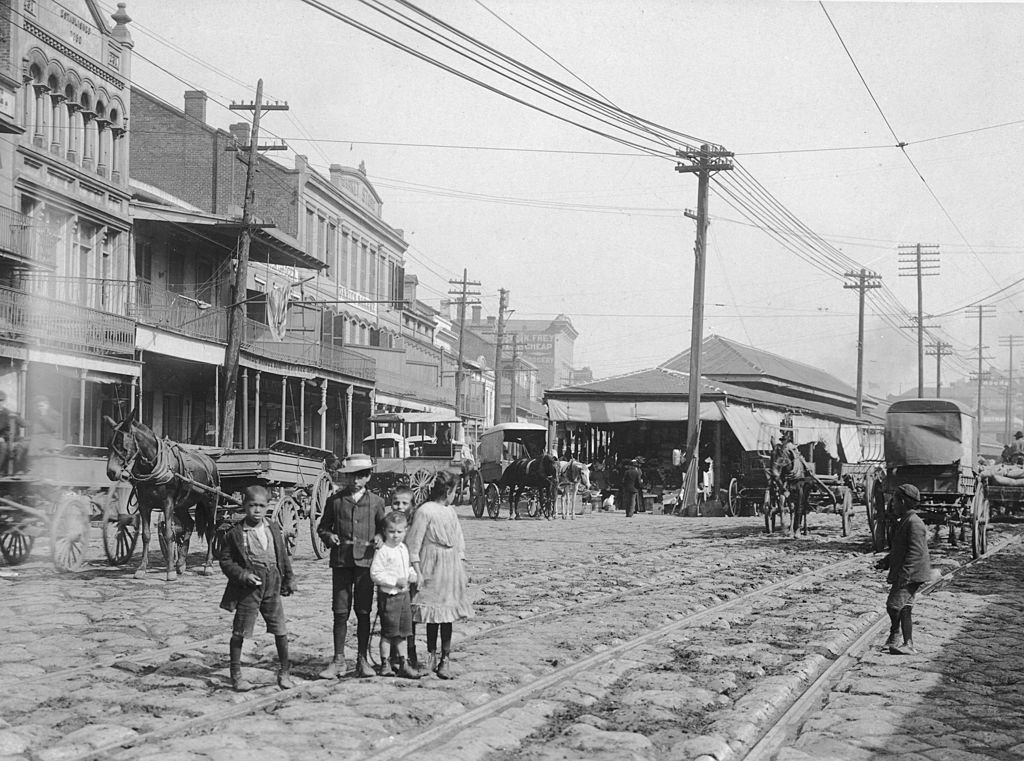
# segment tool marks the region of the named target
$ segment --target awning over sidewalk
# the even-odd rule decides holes
[[[782,413],[774,410],[758,409],[737,405],[730,405],[719,402],[721,413],[745,451],[769,451],[772,447],[772,439],[779,440],[779,428],[782,418]]]
[[[823,443],[831,457],[838,459],[839,455],[838,449],[839,423],[809,416],[799,415],[792,415],[794,443],[799,446],[805,444]]]
[[[584,423],[613,423],[642,421],[661,422],[678,422],[688,420],[688,406],[686,402],[658,401],[609,401],[566,399],[555,399],[548,397],[547,402],[550,420],[557,422],[570,421]],[[722,414],[715,402],[702,402],[700,406],[700,417],[702,421],[722,421]]]

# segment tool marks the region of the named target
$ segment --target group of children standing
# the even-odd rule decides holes
[[[333,658],[318,676],[333,680],[350,672],[345,653],[349,616],[354,607],[357,624],[357,656],[355,671],[357,677],[394,676],[416,679],[433,672],[441,679],[453,678],[449,662],[454,621],[473,616],[468,593],[464,540],[458,516],[451,506],[458,485],[455,475],[439,470],[431,481],[426,502],[415,508],[411,490],[398,489],[389,510],[380,497],[366,489],[374,463],[367,455],[347,456],[339,472],[348,482],[328,499],[317,533],[329,548],[332,579]],[[235,613],[230,646],[230,673],[233,689],[244,692],[253,686],[241,676],[240,657],[244,637],[251,636],[258,612],[264,617],[268,632],[275,636],[280,663],[277,683],[283,690],[294,686],[289,673],[288,642],[282,598],[296,591],[290,562],[278,526],[265,519],[268,494],[263,486],[251,486],[243,493],[245,518],[229,532],[220,565],[229,582],[220,606]],[[372,668],[369,656],[372,605],[375,587],[381,632],[379,673]],[[426,624],[427,664],[418,660],[416,646],[416,623]]]

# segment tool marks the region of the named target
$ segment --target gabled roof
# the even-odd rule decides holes
[[[855,389],[832,375],[812,366],[769,352],[735,342],[718,335],[711,335],[703,340],[701,359],[701,374],[707,377],[737,382],[760,377],[773,379],[805,388],[819,390],[852,398],[857,394]],[[685,372],[689,371],[689,349],[662,363],[662,368]]]

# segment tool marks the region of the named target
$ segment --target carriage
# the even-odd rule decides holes
[[[446,440],[448,431],[461,420],[450,413],[412,413],[379,413],[369,418],[374,425],[385,424],[397,430],[375,431],[361,442],[363,451],[374,459],[375,467],[368,488],[380,495],[390,505],[392,493],[399,488],[412,489],[415,505],[426,501],[431,480],[437,471],[446,470],[462,476],[474,466],[470,448],[462,442]],[[432,434],[412,433],[428,426],[432,427]]]
[[[476,517],[482,517],[485,511],[493,519],[498,518],[503,497],[512,498],[501,485],[502,477],[509,465],[523,458],[537,458],[545,453],[548,429],[543,425],[510,422],[496,425],[484,431],[480,436],[478,466],[467,474],[473,511]],[[554,506],[552,496],[537,490],[529,490],[524,493],[527,514],[534,518],[543,510],[553,511]],[[518,504],[512,510],[518,514]]]
[[[53,565],[60,571],[73,572],[81,570],[89,556],[92,531],[96,524],[103,527],[103,543],[109,563],[117,563],[117,544],[108,541],[107,525],[127,502],[130,488],[124,484],[111,484],[106,475],[106,448],[69,445],[60,450],[33,455],[28,462],[29,470],[23,474],[0,476],[0,552],[7,564],[14,566],[27,561],[38,537],[49,536]]]
[[[885,472],[872,483],[867,511],[874,549],[880,552],[887,545],[895,528],[895,519],[890,508],[893,492],[901,484],[911,484],[919,490],[922,499],[916,511],[927,525],[948,526],[950,544],[956,544],[958,528],[961,540],[970,524],[972,553],[976,557],[987,552],[987,526],[989,518],[989,503],[985,487],[973,469],[974,416],[956,401],[941,399],[913,399],[893,403],[886,414],[885,433]]]

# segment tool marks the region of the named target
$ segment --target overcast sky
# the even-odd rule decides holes
[[[916,311],[916,285],[898,274],[898,244],[939,244],[942,269],[924,282],[924,312],[947,313],[1024,277],[1024,45],[1024,4],[765,3],[680,2],[676,0],[422,0],[418,6],[517,60],[645,119],[734,151],[743,169],[711,184],[706,330],[824,367],[853,384],[856,358],[856,295],[743,219],[757,203],[753,195],[732,209],[723,191],[737,192],[754,178],[805,225],[856,262],[877,271],[906,308]],[[271,99],[288,100],[290,112],[268,114],[263,125],[325,173],[329,163],[364,164],[383,199],[385,221],[407,233],[409,270],[421,277],[421,297],[436,305],[464,266],[482,285],[485,312],[496,313],[498,288],[508,287],[516,318],[545,318],[564,311],[580,331],[575,360],[602,377],[651,366],[689,346],[695,224],[681,212],[696,207],[697,179],[675,172],[673,162],[637,151],[504,98],[403,52],[298,0],[130,0],[135,50],[133,77],[138,85],[180,106],[184,89],[201,88],[222,104],[251,98],[258,76]],[[915,338],[868,314],[866,379],[873,392],[906,390],[917,383]],[[443,50],[356,0],[328,0],[328,6],[537,106],[546,102]],[[1008,364],[997,337],[1023,331],[1024,286],[999,293],[996,318],[985,323],[986,352],[1000,368]],[[965,359],[976,355],[977,324],[959,311],[935,320]],[[211,101],[207,120],[224,128],[240,116]],[[947,362],[944,379],[963,374],[970,362]],[[926,384],[934,384],[934,360],[927,359]]]

